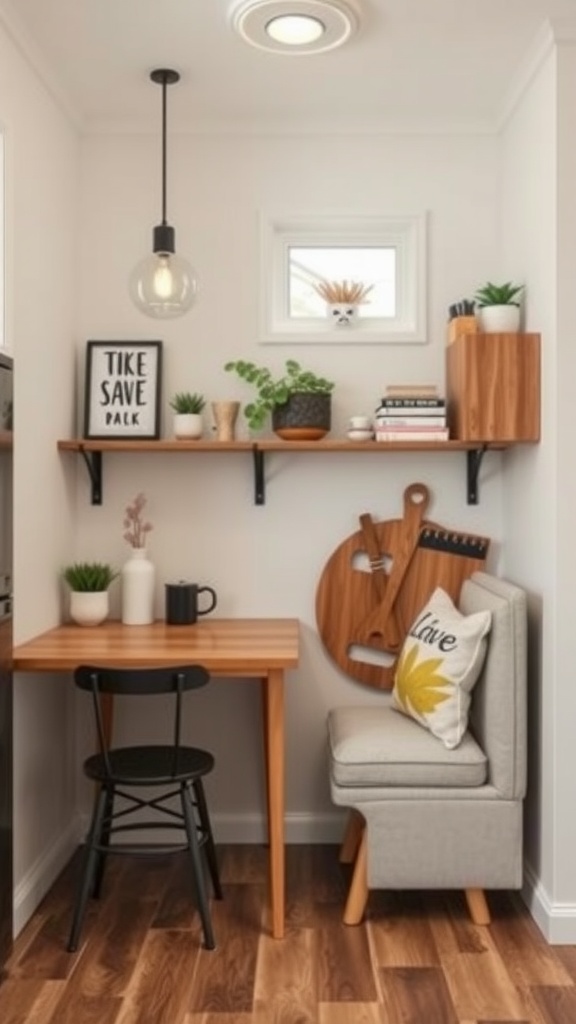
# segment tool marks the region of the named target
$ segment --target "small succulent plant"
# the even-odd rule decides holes
[[[76,562],[64,568],[62,576],[72,591],[81,592],[101,592],[107,590],[111,583],[118,577],[119,573],[107,563],[91,562]]]
[[[519,306],[518,298],[523,289],[523,285],[514,285],[511,281],[499,286],[489,282],[475,293],[475,299],[480,307],[499,305],[512,305]]]
[[[185,392],[178,392],[172,398],[169,404],[177,414],[200,414],[205,406],[205,399],[203,395],[197,393]]]

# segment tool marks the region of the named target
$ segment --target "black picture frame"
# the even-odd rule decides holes
[[[99,341],[89,340],[86,345],[85,378],[84,438],[98,440],[130,439],[157,440],[160,436],[160,407],[162,376],[162,341]]]

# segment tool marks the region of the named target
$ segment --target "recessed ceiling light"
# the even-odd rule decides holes
[[[336,48],[348,40],[357,28],[357,16],[352,7],[344,0],[243,0],[232,10],[232,24],[245,41],[258,48],[281,54],[316,54]]]
[[[307,45],[314,42],[325,33],[325,25],[317,19],[306,15],[281,15],[273,18],[266,24],[266,31],[274,41],[290,46]]]

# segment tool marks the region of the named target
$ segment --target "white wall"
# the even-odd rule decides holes
[[[493,269],[496,240],[496,142],[491,138],[329,137],[178,137],[169,141],[168,218],[177,228],[177,247],[195,264],[202,281],[202,293],[190,316],[160,325],[133,310],[125,288],[130,268],[150,247],[152,226],[159,216],[158,138],[92,137],[84,141],[81,227],[83,292],[77,357],[81,369],[86,339],[163,339],[165,357],[164,434],[171,434],[168,398],[175,389],[201,390],[209,398],[248,398],[246,386],[222,370],[227,359],[243,357],[278,367],[291,355],[336,380],[334,407],[336,429],[352,412],[373,410],[387,382],[424,379],[444,384],[445,322],[449,303],[472,293]],[[123,507],[140,488],[146,492],[154,528],[149,549],[158,571],[157,612],[162,614],[164,582],[185,577],[214,585],[219,595],[219,615],[295,615],[303,622],[301,667],[289,675],[287,690],[287,834],[290,839],[333,837],[324,753],[326,709],[337,703],[374,702],[379,696],[347,679],[331,665],[317,637],[314,612],[315,589],[323,566],[336,546],[359,527],[358,516],[367,510],[380,520],[401,517],[403,487],[418,479],[428,484],[434,497],[428,517],[445,525],[492,536],[494,566],[503,540],[499,454],[485,456],[479,507],[466,506],[465,455],[450,455],[274,455],[267,458],[267,505],[254,507],[251,455],[104,455],[104,505],[91,507],[85,473],[78,481],[78,557],[102,557],[121,564],[129,552],[122,538]],[[417,346],[259,345],[259,212],[264,209],[287,212],[429,212],[429,343]],[[248,839],[261,835],[262,805],[258,687],[246,682],[219,682],[199,698],[202,730],[219,759],[210,792],[218,838]]]
[[[77,227],[78,149],[75,135],[4,32],[0,28],[0,121],[6,134],[7,206],[8,341],[15,355],[15,640],[23,639],[55,624],[60,616],[58,575],[74,544],[74,467],[64,467],[56,449],[56,439],[72,429],[74,404],[73,343],[74,300],[77,287],[75,245]],[[28,676],[16,679],[14,721],[15,768],[14,775],[15,833],[14,857],[16,928],[25,920],[70,852],[70,823],[75,812],[70,689],[68,681]]]
[[[575,493],[572,438],[576,424],[572,388],[576,367],[573,341],[576,325],[573,298],[573,269],[576,262],[574,180],[576,169],[576,149],[573,139],[573,99],[576,75],[576,51],[571,44],[549,49],[502,135],[502,247],[506,275],[528,282],[528,321],[542,331],[542,440],[538,449],[506,456],[505,493],[506,570],[531,593],[530,768],[526,821],[527,897],[543,932],[554,942],[574,942],[576,934],[576,825],[573,811],[574,785],[573,723],[576,715],[576,696],[571,678],[573,639],[573,583],[576,572],[572,536]]]

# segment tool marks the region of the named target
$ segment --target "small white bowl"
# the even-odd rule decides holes
[[[354,441],[367,441],[373,439],[373,434],[372,430],[368,429],[352,429],[347,431],[347,436],[349,440]]]

